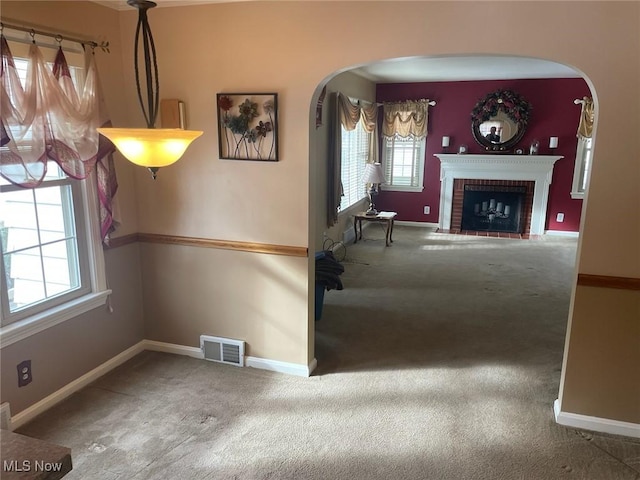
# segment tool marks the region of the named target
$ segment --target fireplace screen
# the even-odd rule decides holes
[[[521,233],[523,228],[522,222],[524,198],[526,193],[526,186],[498,186],[465,184],[464,189],[462,219],[462,230],[487,231]]]

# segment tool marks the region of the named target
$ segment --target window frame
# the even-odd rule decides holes
[[[75,217],[83,217],[84,221],[76,225],[77,230],[82,232],[86,239],[86,253],[85,257],[88,262],[88,289],[87,293],[58,305],[53,306],[0,327],[0,349],[53,326],[59,324],[105,304],[107,299],[111,292],[107,285],[105,263],[99,225],[97,188],[94,170],[84,181],[71,180],[79,184],[80,202],[82,206],[80,214]],[[7,300],[4,277],[1,282],[3,291],[2,303]],[[0,319],[4,319],[4,305],[0,312]],[[4,266],[0,265],[1,272],[4,276]]]
[[[61,191],[61,205],[63,212],[65,224],[71,224],[75,241],[75,251],[71,254],[76,258],[67,258],[68,263],[73,262],[77,272],[73,272],[77,282],[77,287],[68,289],[63,293],[46,297],[14,312],[10,312],[9,299],[9,289],[4,262],[0,262],[0,326],[6,326],[22,319],[39,313],[89,293],[90,287],[88,276],[89,268],[87,250],[86,230],[84,226],[84,221],[81,187],[79,183],[66,176],[58,178],[45,179],[40,186],[30,189],[25,189],[12,184],[0,186],[0,194],[22,191],[30,192],[32,199],[32,204],[36,209],[36,218],[41,217],[37,212],[41,204],[37,199],[37,191],[57,187],[69,187]],[[38,244],[27,247],[28,251],[35,248],[41,249],[51,242],[40,240],[40,228],[38,228]],[[6,245],[2,245],[0,249],[4,255]],[[56,239],[55,243],[59,243],[61,239]],[[40,266],[44,271],[44,265]],[[41,262],[45,259],[41,258]]]
[[[585,193],[588,187],[589,178],[593,160],[593,139],[579,136],[576,149],[576,154],[571,192],[570,194],[572,199],[584,199]],[[585,188],[581,188],[583,184]]]
[[[424,189],[424,172],[426,160],[425,158],[426,150],[426,137],[419,139],[412,137],[403,138],[397,136],[391,137],[382,136],[382,153],[385,176],[388,182],[381,185],[382,190],[388,191],[411,192],[422,192]],[[389,148],[388,143],[392,141],[394,145],[397,140],[403,141],[410,140],[414,143],[414,158],[417,162],[417,185],[394,185],[392,172],[394,167],[393,156],[395,153],[393,146]],[[390,160],[389,156],[390,152],[392,156]]]

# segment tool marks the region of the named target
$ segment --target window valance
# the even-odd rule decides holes
[[[582,105],[582,109],[577,134],[578,137],[591,138],[592,134],[595,115],[593,101],[591,97],[585,97],[580,102]]]
[[[420,139],[427,137],[428,108],[429,104],[429,99],[421,99],[419,100],[410,100],[399,102],[385,102],[383,105],[384,118],[382,128],[382,135],[389,138],[397,136],[403,138],[414,137]]]
[[[21,61],[26,63],[26,76],[22,81],[6,39],[3,34],[0,39],[2,62],[0,68],[0,176],[13,184],[26,188],[36,187],[42,183],[47,173],[47,162],[56,162],[67,176],[79,180],[87,178],[92,171],[96,169],[103,241],[108,241],[108,235],[115,227],[112,202],[117,186],[112,155],[115,149],[111,142],[98,134],[96,128],[110,124],[100,86],[95,58],[92,51],[85,54],[85,79],[82,85],[75,87],[70,69],[61,46],[58,50],[52,68],[47,64],[39,47],[34,43],[30,45],[27,57]]]
[[[99,135],[95,128],[102,126],[101,114],[105,111],[98,94],[97,71],[94,57],[88,54],[86,70],[86,79],[82,90],[78,93],[72,81],[69,68],[62,50],[58,50],[52,70],[48,67],[38,46],[33,43],[29,50],[25,85],[23,89],[7,40],[3,36],[2,41],[1,104],[2,132],[0,159],[0,174],[12,183],[26,187],[39,185],[46,174],[46,163],[50,160],[56,162],[68,176],[78,179],[86,178],[95,165],[99,150]]]
[[[363,128],[370,133],[374,131],[377,123],[377,104],[360,101],[353,102],[349,97],[338,93],[337,97],[340,122],[347,132],[355,129],[357,123],[362,119]]]

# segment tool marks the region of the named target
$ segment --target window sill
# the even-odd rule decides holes
[[[89,294],[64,304],[0,328],[0,349],[27,338],[44,330],[64,322],[105,304],[107,297],[111,294],[111,290],[106,290],[101,292]]]
[[[424,188],[423,186],[416,187],[408,186],[383,186],[380,188],[384,191],[388,191],[409,192],[421,192],[425,189]]]
[[[366,198],[364,198],[337,213],[339,218],[346,216],[350,216],[367,209],[368,207],[368,199],[365,203]]]

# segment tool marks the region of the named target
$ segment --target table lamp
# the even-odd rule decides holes
[[[373,199],[374,195],[378,193],[378,185],[385,182],[384,174],[380,163],[368,163],[365,167],[364,173],[361,181],[366,184],[369,184],[368,194],[369,202],[369,208],[366,212],[366,215],[378,215]]]

